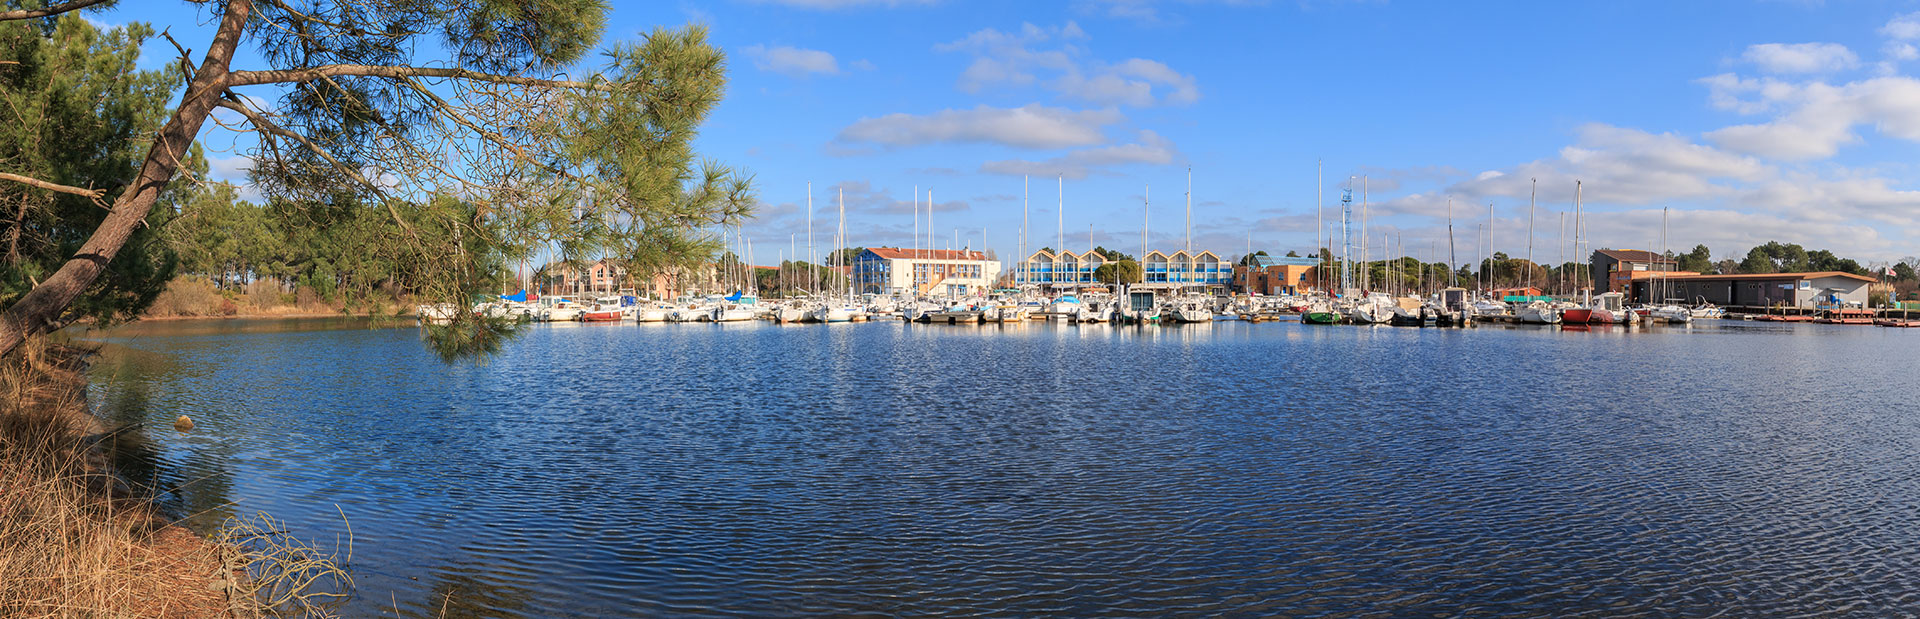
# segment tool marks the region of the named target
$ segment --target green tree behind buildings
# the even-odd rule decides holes
[[[1095,269],[1094,277],[1098,281],[1108,284],[1130,284],[1142,282],[1142,270],[1139,263],[1130,259],[1124,259],[1113,262],[1109,262]]]

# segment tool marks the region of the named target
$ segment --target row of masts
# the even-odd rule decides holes
[[[1370,290],[1376,282],[1372,282],[1369,176],[1351,177],[1341,189],[1339,291]],[[926,192],[925,236],[921,233],[920,192],[916,185],[913,198],[914,228],[913,257],[926,257],[937,245],[933,220],[934,203],[932,187]],[[1475,274],[1478,286],[1484,289],[1494,286],[1493,259],[1486,251],[1494,248],[1495,205],[1489,201],[1487,224],[1476,227],[1475,253],[1487,257]],[[1022,219],[1017,244],[1021,267],[1015,283],[1023,285],[1033,282],[1032,262],[1025,258],[1030,255],[1031,221],[1030,178],[1023,178]],[[836,250],[825,266],[830,269],[847,266],[848,232],[845,219],[844,188],[837,188],[836,198],[838,214],[833,241]],[[739,289],[752,290],[757,284],[751,257],[751,241],[735,231],[734,240],[746,261],[738,273],[727,273],[726,279],[739,284]],[[1537,178],[1530,193],[1524,287],[1533,289],[1535,224],[1537,219]],[[1580,256],[1587,242],[1581,196],[1583,182],[1576,180],[1573,214],[1573,256]],[[1064,176],[1057,176],[1056,252],[1065,251]],[[810,181],[807,185],[807,265],[819,265],[813,222],[813,197]],[[1449,284],[1456,278],[1452,206],[1450,197],[1446,209],[1448,260],[1443,263]],[[1190,167],[1186,178],[1184,248],[1189,256],[1192,252],[1192,173]],[[1151,224],[1151,184],[1144,187],[1141,253],[1144,257],[1149,251]],[[1324,193],[1324,165],[1320,163],[1316,184],[1317,229],[1325,232]],[[1566,211],[1560,214],[1561,249],[1560,266],[1567,264]],[[818,269],[809,269],[804,282],[808,291],[820,291],[821,285]],[[855,296],[854,273],[849,272],[843,279],[845,288],[831,292],[836,295]],[[1326,270],[1327,247],[1333,246],[1330,232],[1314,253],[1322,262],[1322,273]],[[1397,248],[1404,257],[1404,234],[1396,241],[1383,232],[1381,247]],[[1359,180],[1358,243],[1354,239],[1354,182]],[[1404,286],[1400,275],[1385,283],[1391,293]],[[1573,286],[1576,290],[1594,283],[1581,281],[1580,269],[1575,268]],[[1089,251],[1095,250],[1093,228],[1089,223],[1087,243]],[[1433,261],[1423,260],[1423,282]],[[1430,244],[1428,258],[1438,258],[1437,248]],[[795,239],[790,235],[790,247],[796,257]],[[1403,273],[1404,268],[1396,266],[1392,271]],[[1252,248],[1249,233],[1248,256]],[[928,250],[921,249],[923,239]]]

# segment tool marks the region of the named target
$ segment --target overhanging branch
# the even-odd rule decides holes
[[[351,65],[338,64],[299,69],[248,71],[235,71],[230,74],[226,85],[232,87],[267,84],[312,81],[331,77],[348,76],[380,77],[398,79],[419,77],[426,78],[440,78],[541,87],[581,90],[612,91],[612,85],[605,82],[543,79],[485,73],[463,69],[449,68],[374,65]]]
[[[379,186],[368,179],[358,171],[342,163],[331,154],[304,136],[284,128],[268,119],[262,114],[231,99],[222,99],[217,106],[238,112],[246,117],[257,128],[264,132],[296,141],[313,153],[326,161],[337,171],[345,175],[378,194],[382,198],[382,202],[398,225],[411,236],[418,236],[413,228],[392,205],[392,200]]]
[[[55,15],[80,9],[107,1],[105,0],[76,0],[66,3],[40,9],[15,10],[0,12],[0,21],[31,19]]]

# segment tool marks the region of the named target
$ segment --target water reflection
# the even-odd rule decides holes
[[[1912,457],[1920,415],[1894,403],[1913,400],[1913,335],[1900,330],[1740,323],[1574,329],[1499,324],[1469,330],[1233,323],[1137,327],[1036,322],[985,326],[704,324],[538,325],[489,364],[441,365],[410,328],[177,323],[114,333],[93,377],[102,415],[145,428],[128,435],[141,471],[171,489],[182,513],[273,512],[309,539],[345,534],[335,506],[353,521],[358,615],[492,616],[751,614],[1285,614],[1774,615],[1828,608],[1879,616],[1909,609],[1920,591],[1901,575],[1920,565],[1920,467]],[[201,421],[194,433],[176,434],[165,424],[183,411]]]

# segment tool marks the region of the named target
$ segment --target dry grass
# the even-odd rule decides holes
[[[202,279],[177,278],[168,282],[166,288],[157,296],[153,305],[147,310],[146,315],[160,317],[190,317],[219,315],[224,298],[212,283]]]
[[[328,615],[330,602],[342,600],[353,584],[333,558],[290,539],[279,524],[263,517],[232,522],[217,542],[202,539],[164,519],[142,493],[113,475],[97,443],[104,437],[101,425],[85,410],[83,352],[32,340],[0,362],[0,617],[253,617],[269,615]]]

